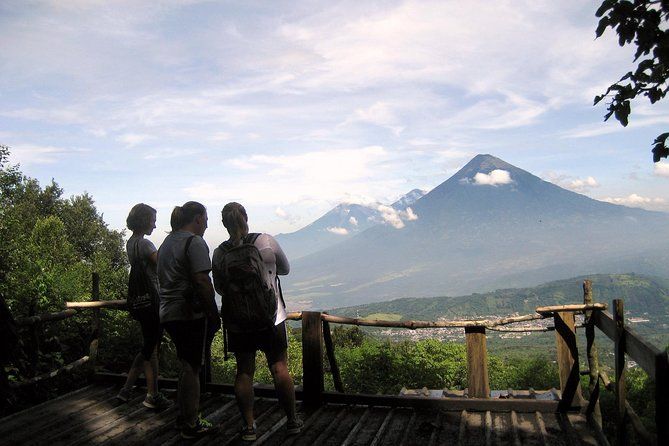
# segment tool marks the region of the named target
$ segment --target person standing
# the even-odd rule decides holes
[[[143,402],[144,406],[157,410],[163,410],[172,403],[158,391],[158,354],[163,332],[160,323],[158,312],[158,302],[156,301],[149,310],[142,313],[140,317],[136,317],[141,327],[143,342],[141,350],[135,357],[124,385],[118,393],[117,398],[125,403],[129,400],[133,386],[140,374],[144,372],[147,385],[147,395]],[[156,210],[143,203],[138,203],[131,209],[126,220],[127,226],[133,233],[126,244],[126,251],[131,265],[144,269],[144,275],[147,279],[146,285],[153,288],[149,294],[157,298],[159,289],[156,269],[157,261],[157,251],[153,243],[149,240],[144,238],[145,235],[151,235],[156,226]]]
[[[208,225],[206,208],[198,202],[190,201],[181,206],[174,207],[171,217],[172,230],[161,245],[158,255],[158,277],[160,285],[160,321],[174,343],[181,366],[181,372],[179,378],[177,399],[179,410],[177,425],[181,430],[181,437],[188,439],[198,438],[218,431],[207,420],[201,419],[198,415],[200,395],[200,385],[199,372],[203,364],[209,334],[220,326],[220,319],[214,298],[215,294],[209,274],[211,267],[208,247],[202,237]]]
[[[269,321],[269,327],[258,331],[236,331],[232,329],[236,321],[228,314],[222,314],[227,337],[227,348],[234,353],[237,367],[234,388],[237,402],[245,423],[241,431],[242,440],[253,441],[257,438],[253,412],[254,395],[253,380],[255,365],[256,351],[260,350],[264,352],[273,378],[279,401],[287,417],[287,434],[295,434],[300,433],[303,423],[296,415],[294,385],[287,366],[287,353],[286,310],[277,281],[277,275],[285,275],[289,273],[289,263],[282,249],[273,237],[267,234],[249,234],[247,212],[240,203],[230,202],[222,209],[222,221],[230,236],[228,240],[215,249],[212,262],[215,288],[222,297],[223,301],[222,312],[226,309],[226,292],[231,292],[230,284],[233,278],[227,277],[222,265],[222,260],[228,251],[243,244],[252,244],[257,248],[264,264],[264,283],[270,287],[272,298],[276,299],[276,317]]]

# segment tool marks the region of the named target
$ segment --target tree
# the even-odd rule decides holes
[[[608,111],[604,118],[606,122],[612,115],[624,126],[628,125],[631,108],[630,101],[640,96],[646,96],[652,105],[664,98],[669,90],[667,83],[669,75],[669,0],[604,0],[595,15],[600,18],[595,36],[600,37],[609,27],[617,33],[619,45],[622,46],[633,43],[636,47],[634,58],[636,69],[627,73],[617,82],[611,85],[604,94],[595,97],[594,102],[595,106],[605,98],[612,98],[607,107]],[[658,136],[653,143],[653,159],[655,163],[669,155],[669,131]]]

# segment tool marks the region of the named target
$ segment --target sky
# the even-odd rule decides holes
[[[45,184],[55,179],[68,196],[89,192],[111,228],[123,230],[128,210],[140,201],[158,208],[158,227],[152,239],[159,243],[168,230],[172,207],[194,199],[208,207],[210,228],[204,238],[216,244],[226,238],[219,216],[223,204],[237,200],[247,208],[251,230],[271,233],[292,232],[311,222],[339,203],[389,203],[414,188],[428,190],[445,181],[477,153],[489,153],[556,184],[599,200],[669,212],[669,163],[652,164],[652,140],[669,126],[669,108],[663,103],[650,106],[644,98],[633,103],[629,127],[603,121],[606,105],[593,106],[593,99],[632,67],[633,48],[620,48],[612,31],[595,40],[597,2],[569,0],[447,1],[337,1],[59,0],[3,0],[0,4],[0,143],[11,147],[11,163],[19,163],[23,172]]]

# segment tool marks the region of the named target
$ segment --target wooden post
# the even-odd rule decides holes
[[[468,376],[468,386],[469,392],[467,396],[477,398],[490,398],[490,391],[488,371],[488,364],[485,327],[465,327],[467,350]]]
[[[303,386],[304,404],[309,407],[316,407],[322,405],[323,400],[324,382],[322,352],[322,321],[320,312],[302,312],[302,343],[303,365]]]
[[[574,319],[574,313],[570,312],[557,312],[554,316],[554,320],[556,336],[557,358],[560,376],[561,398],[559,406],[559,411],[566,411],[574,407],[580,407],[583,400],[580,385],[579,361]]]
[[[100,323],[100,308],[96,308],[92,310],[92,339],[90,343],[89,351],[90,365],[94,372],[97,361],[100,331],[101,324]],[[98,272],[92,272],[92,288],[91,301],[100,301],[100,291],[99,287],[100,283],[100,278]]]
[[[326,349],[326,352],[330,366],[331,371],[333,378],[333,382],[336,390],[341,393],[344,393],[344,389],[335,355],[333,342],[332,340],[330,328],[328,321],[323,321],[323,337]]]
[[[665,444],[669,444],[669,359],[666,351],[656,355],[655,368],[656,368],[655,389],[656,417],[657,445]]]
[[[591,417],[601,428],[602,420],[599,398],[600,389],[599,382],[599,364],[598,351],[595,342],[595,329],[594,322],[591,320],[593,311],[585,311],[585,325],[587,357],[589,369],[589,386],[588,384],[590,403],[588,407],[589,411],[587,415]],[[590,280],[585,280],[583,283],[584,301],[584,305],[593,304],[592,283]]]
[[[625,376],[626,378],[625,342],[624,319],[624,306],[622,298],[613,300],[615,331],[614,347],[615,361],[615,372],[616,376],[615,389],[617,422],[616,425],[616,445],[623,446],[628,444],[628,439],[625,413],[626,391]]]

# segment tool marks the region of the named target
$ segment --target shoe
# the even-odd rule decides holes
[[[117,399],[123,402],[128,402],[131,396],[132,392],[132,388],[124,387],[122,387],[119,392],[116,396]]]
[[[185,439],[194,439],[201,438],[208,435],[218,432],[218,427],[213,426],[210,422],[203,418],[199,418],[196,422],[195,426],[191,426],[185,425],[181,430],[181,437]]]
[[[300,433],[304,425],[303,421],[298,418],[293,419],[295,420],[288,421],[286,426],[287,428],[287,434],[290,435],[294,435]]]
[[[241,429],[241,439],[244,441],[254,441],[257,439],[256,428],[257,426],[255,422],[254,422],[252,427],[244,426]]]
[[[159,392],[154,395],[147,395],[143,403],[144,406],[159,411],[163,410],[172,405],[172,401],[166,398],[162,393]]]

